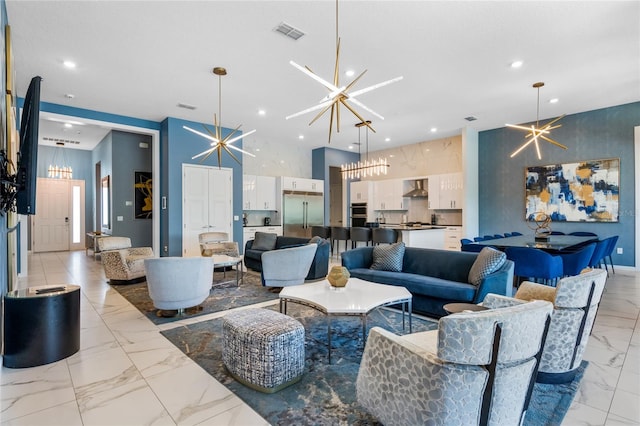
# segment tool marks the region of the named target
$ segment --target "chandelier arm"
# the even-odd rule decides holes
[[[243,125],[238,125],[235,129],[222,139],[220,143],[225,144],[229,143],[229,139],[236,133],[237,133],[240,128]],[[234,141],[243,137],[242,133],[241,135],[235,137],[233,140]]]
[[[329,107],[336,102],[336,98],[331,100],[327,101],[306,109],[285,117],[286,120],[317,110],[327,107]]]
[[[211,136],[206,134],[190,128],[186,126],[183,126],[183,128],[204,138],[212,141],[216,143],[217,143],[221,142],[217,139]]]
[[[239,160],[231,151],[226,145],[222,145],[223,149],[239,164],[242,164]],[[220,154],[221,156],[221,153]]]
[[[290,64],[321,84],[331,90],[338,90],[338,87],[323,79],[313,72],[299,65],[293,61],[290,61]]]
[[[332,101],[309,122],[309,125],[311,125],[318,119],[326,112],[331,108],[331,116],[333,116],[333,106],[334,108],[336,101],[337,103],[337,99]]]
[[[537,154],[538,159],[541,160],[541,154],[538,139],[537,137],[534,137],[534,142]]]
[[[343,91],[346,93],[349,89],[357,83],[357,82],[368,70],[365,69],[363,72],[350,83],[345,87]],[[351,95],[347,95],[350,97],[351,97]]]
[[[336,120],[336,130],[339,134],[340,130],[340,120],[341,116],[340,101],[341,103],[343,101],[344,97],[342,95],[337,98],[340,102],[335,102]]]
[[[553,144],[563,149],[568,149],[567,146],[564,145],[554,140],[543,135],[539,135],[540,137],[541,138],[548,142]]]
[[[334,85],[339,88],[339,64],[340,44],[340,38],[337,38],[336,45],[336,59],[334,67]]]
[[[358,100],[356,99],[350,98],[349,101],[360,107],[370,113],[382,120],[384,120],[384,117],[379,114],[368,107]]]
[[[551,121],[544,126],[543,127],[551,126],[552,125],[558,121],[566,116],[566,114],[564,114]],[[561,126],[560,124],[559,126]]]
[[[195,159],[207,154],[209,154],[212,152],[216,150],[219,144],[217,144],[217,145],[202,152],[192,157],[192,159]]]
[[[528,146],[534,141],[534,137],[532,137],[524,143],[523,144],[522,146],[512,153],[510,157],[512,158],[515,156]]]
[[[399,81],[403,79],[403,75],[386,81],[384,82],[373,85],[366,88],[361,89],[350,94],[350,97],[354,97],[374,90],[388,85]]]
[[[255,129],[237,136],[234,138],[225,142],[223,141],[225,145],[230,146],[235,142],[239,140],[256,132],[256,130]]]
[[[344,100],[341,99],[340,102],[359,119],[362,121],[360,122],[365,122],[366,124],[366,120],[354,109]],[[371,127],[371,125],[367,123],[367,127],[371,129],[375,134],[375,130]]]
[[[331,142],[331,140],[333,125],[334,114],[336,103],[334,102],[331,107],[330,119],[329,123],[329,127],[328,144],[332,143]]]
[[[255,155],[242,149],[232,145],[226,144],[227,145],[223,145],[225,149],[231,148],[232,149],[242,153],[250,156],[255,157]]]
[[[222,158],[222,149],[218,149],[217,152],[217,156],[219,170],[221,168]]]

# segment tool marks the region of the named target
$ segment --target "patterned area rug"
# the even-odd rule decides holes
[[[275,394],[266,394],[255,391],[237,382],[227,373],[221,358],[221,345],[222,319],[216,319],[163,331],[164,336],[273,425],[379,425],[377,421],[356,402],[355,384],[363,349],[361,338],[362,328],[358,317],[340,317],[332,320],[332,365],[327,363],[327,334],[326,317],[313,309],[291,303],[288,306],[288,314],[302,322],[306,330],[305,343],[306,354],[305,373],[299,382]],[[565,385],[536,385],[529,410],[524,424],[532,426],[545,425],[559,425],[567,411],[576,392],[586,365],[585,361],[573,383]],[[402,326],[402,315],[394,310],[382,308],[370,313],[367,323],[368,327],[379,326],[399,334],[404,334]],[[437,327],[437,322],[414,317],[413,332],[430,330]]]
[[[259,273],[245,272],[239,287],[235,287],[235,271],[227,271],[225,279],[222,272],[215,272],[210,296],[196,309],[187,309],[185,316],[158,316],[157,310],[149,296],[146,282],[123,285],[111,285],[116,290],[155,324],[163,324],[190,317],[208,314],[239,307],[277,299],[279,294],[271,292],[268,287],[262,287]],[[176,311],[166,311],[164,315],[172,315]]]

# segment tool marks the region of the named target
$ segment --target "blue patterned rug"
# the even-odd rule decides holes
[[[134,284],[111,285],[116,290],[155,324],[163,324],[190,317],[208,314],[243,306],[247,306],[266,301],[278,299],[278,294],[269,291],[269,287],[262,286],[259,274],[245,272],[239,287],[235,287],[235,271],[227,271],[225,278],[223,272],[215,272],[210,296],[196,309],[192,308],[187,310],[185,316],[159,316],[149,296],[146,282]],[[173,314],[177,312],[165,311],[166,315]]]
[[[302,322],[306,330],[305,343],[306,354],[305,373],[299,382],[275,394],[266,394],[255,391],[237,382],[227,373],[221,358],[221,345],[222,319],[216,319],[163,331],[164,336],[273,425],[379,425],[376,419],[367,413],[356,401],[355,382],[363,349],[361,338],[362,330],[360,320],[354,317],[341,317],[332,320],[332,365],[327,363],[327,332],[326,317],[313,309],[291,303],[288,306],[288,314]],[[585,366],[584,362],[581,371],[572,385],[542,385],[536,384],[531,404],[525,420],[526,426],[559,425],[569,407],[578,387]],[[378,309],[368,316],[367,327],[379,326],[399,334],[403,334],[401,313],[388,309]],[[437,327],[437,322],[414,317],[413,332],[431,330]]]

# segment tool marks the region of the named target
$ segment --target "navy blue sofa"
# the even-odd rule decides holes
[[[314,280],[323,279],[327,276],[328,272],[330,250],[331,246],[329,240],[322,239],[317,243],[318,247],[313,261],[308,274],[305,280]],[[262,264],[261,257],[265,250],[254,250],[252,247],[254,240],[248,240],[245,246],[244,255],[244,263],[247,268],[261,272],[262,270]],[[276,240],[275,250],[279,249],[307,244],[311,241],[307,238],[278,236]]]
[[[489,275],[478,286],[468,283],[468,275],[478,253],[452,251],[410,247],[406,247],[403,262],[402,272],[395,272],[369,269],[373,262],[373,247],[361,247],[341,253],[342,265],[348,269],[351,276],[376,283],[402,286],[408,289],[413,296],[412,307],[415,312],[438,318],[447,314],[442,307],[446,304],[459,302],[480,303],[488,293],[511,296],[513,283],[514,262],[508,260],[500,269]]]

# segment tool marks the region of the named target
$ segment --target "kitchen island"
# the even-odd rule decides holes
[[[412,247],[438,249],[445,249],[445,234],[446,226],[441,226],[429,225],[411,226],[407,225],[381,224],[380,227],[394,229],[398,232],[399,236],[398,241],[404,242],[407,247]]]

